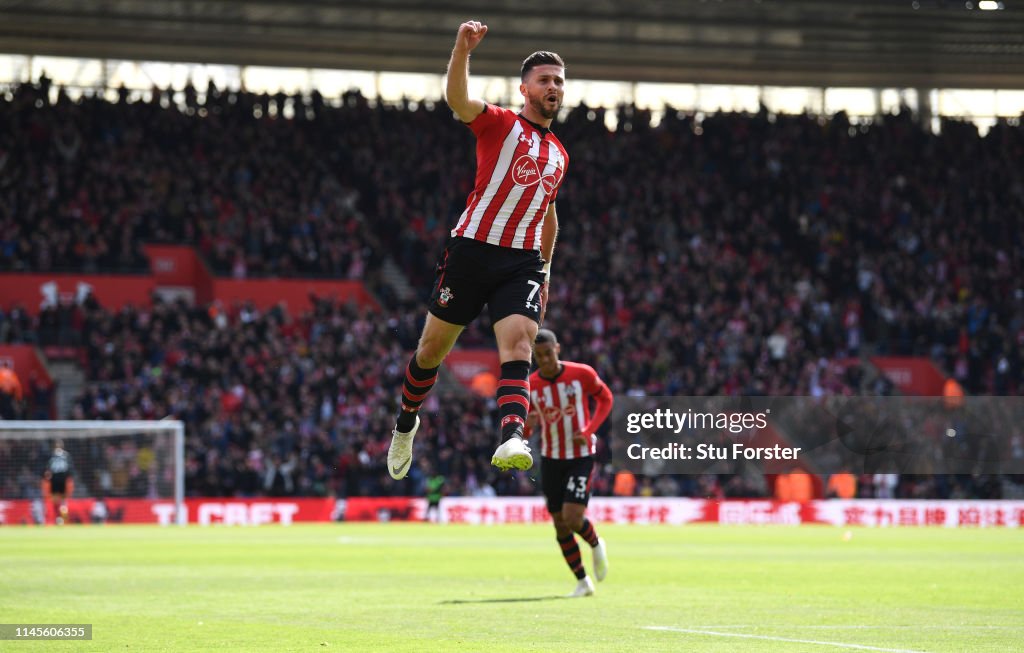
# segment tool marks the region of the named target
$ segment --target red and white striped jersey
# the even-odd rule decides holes
[[[484,111],[468,125],[477,138],[477,169],[474,188],[467,200],[467,205],[451,235],[470,238],[496,245],[518,249],[540,249],[541,230],[548,207],[554,200],[563,179],[568,160],[567,152],[552,132],[534,124],[510,110],[487,104]]]
[[[538,411],[542,427],[542,438],[541,453],[543,457],[558,459],[570,459],[594,455],[596,451],[596,435],[588,432],[585,444],[573,442],[573,435],[589,427],[594,431],[601,423],[591,424],[590,402],[592,397],[600,402],[594,415],[602,421],[611,410],[611,393],[593,368],[587,365],[561,360],[562,370],[554,379],[544,379],[537,370],[529,377],[532,409]]]

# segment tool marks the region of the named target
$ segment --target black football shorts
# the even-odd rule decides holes
[[[545,497],[547,508],[550,513],[556,513],[561,511],[564,503],[574,503],[586,506],[589,502],[591,490],[591,479],[594,466],[594,459],[590,456],[565,460],[541,457],[541,480],[542,490]]]
[[[541,289],[544,282],[543,262],[538,251],[508,248],[462,237],[452,237],[442,254],[436,268],[436,278],[429,304],[429,312],[446,322],[466,326],[474,320],[486,304],[492,325],[511,314],[523,315],[540,323]]]

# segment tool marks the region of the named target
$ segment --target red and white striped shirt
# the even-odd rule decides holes
[[[553,379],[546,379],[537,371],[530,376],[532,410],[538,411],[542,427],[541,456],[556,459],[570,459],[594,455],[596,451],[596,436],[594,432],[609,414],[612,406],[612,393],[591,366],[562,360],[562,371]],[[586,436],[586,443],[573,442],[573,434],[581,432]],[[597,402],[593,421],[591,421],[590,404],[591,397]]]
[[[473,191],[468,197],[466,207],[451,235],[464,237],[510,248],[539,250],[542,226],[549,204],[554,201],[563,179],[568,160],[567,152],[552,132],[534,124],[510,110],[487,104],[484,111],[468,125],[477,138],[477,172]]]

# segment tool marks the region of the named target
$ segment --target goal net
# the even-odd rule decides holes
[[[95,523],[124,520],[125,510],[135,515],[148,513],[154,522],[184,524],[186,520],[184,505],[184,424],[179,421],[0,421],[0,524]]]

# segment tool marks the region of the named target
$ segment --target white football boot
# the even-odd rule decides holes
[[[575,590],[567,596],[570,598],[574,598],[590,596],[594,595],[595,591],[594,585],[589,576],[585,576],[583,579],[579,580]]]
[[[522,470],[529,470],[533,465],[533,459],[530,448],[522,438],[513,436],[500,445],[495,452],[492,458],[491,464],[503,471],[511,469]]]
[[[592,558],[595,575],[598,582],[603,581],[607,575],[608,569],[607,551],[605,541],[599,537],[597,546],[592,548]]]
[[[392,478],[399,480],[406,476],[411,466],[413,442],[416,433],[420,425],[420,419],[417,414],[413,428],[407,433],[398,432],[397,427],[393,430],[391,443],[388,452],[387,461],[388,471]]]

